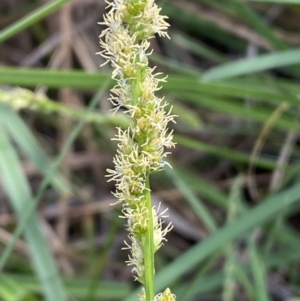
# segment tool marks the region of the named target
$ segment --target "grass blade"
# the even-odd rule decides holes
[[[289,189],[267,199],[254,208],[243,214],[239,219],[224,227],[204,241],[200,242],[183,254],[157,274],[156,279],[156,290],[159,291],[168,286],[181,277],[195,266],[204,260],[218,249],[223,247],[228,243],[258,225],[262,224],[289,206],[299,201],[300,188],[298,183]],[[128,301],[135,300],[139,290],[132,293],[129,297],[124,300]]]
[[[250,26],[256,29],[258,33],[259,33],[268,40],[275,49],[285,49],[288,47],[287,46],[284,42],[279,39],[273,31],[272,27],[263,19],[250,7],[246,5],[245,5],[238,0],[230,0],[229,2],[232,6],[236,13],[236,16],[243,19],[243,20],[247,21]]]
[[[38,168],[41,172],[45,174],[49,171],[51,164],[47,156],[44,152],[31,132],[24,121],[9,107],[5,105],[0,105],[0,119],[3,124],[6,128],[9,133],[19,145],[24,152],[28,157]],[[71,190],[62,176],[58,173],[56,173],[51,180],[53,185],[57,191],[64,195],[69,194]]]
[[[34,198],[24,211],[21,217],[17,228],[14,233],[12,240],[9,243],[4,250],[0,259],[0,271],[2,270],[12,250],[12,249],[18,238],[22,233],[23,229],[30,218],[31,214],[34,210],[40,199],[44,191],[48,185],[56,172],[56,171],[62,160],[84,125],[84,121],[80,121],[74,128],[70,134],[57,158],[47,173],[40,186]],[[99,99],[105,90],[106,86],[104,86],[102,90],[94,96],[91,102],[88,107],[88,110],[92,110],[96,105],[98,103]],[[106,81],[106,85],[108,85],[110,81]]]
[[[238,162],[245,163],[250,163],[251,159],[250,155],[224,147],[219,147],[196,140],[179,135],[176,135],[174,140],[181,145],[195,150],[202,151],[212,154]],[[276,168],[283,169],[287,166],[279,166],[271,160],[263,158],[255,158],[255,165],[263,168],[272,170]]]
[[[51,1],[50,3],[44,5],[22,19],[14,23],[10,26],[4,30],[0,31],[0,43],[1,43],[12,37],[23,30],[40,20],[53,12],[66,3],[70,1],[71,0],[59,0],[55,1]]]
[[[129,293],[131,288],[128,284],[123,282],[103,281],[98,281],[95,296],[99,300],[123,300]],[[89,279],[80,278],[65,278],[63,279],[65,286],[72,296],[81,300],[85,300],[86,294],[86,290],[89,284]],[[35,276],[27,275],[12,274],[8,273],[9,277],[13,280],[18,283],[22,283],[22,287],[32,293],[41,294],[41,289],[37,280]]]
[[[24,287],[23,283],[18,282],[13,279],[10,276],[2,274],[0,276],[1,281],[0,284],[0,300],[5,301],[37,301],[38,299],[33,296],[29,290]]]
[[[287,4],[300,4],[300,0],[247,0],[247,1],[251,2],[249,1],[254,2],[261,2],[272,3]]]
[[[300,49],[294,49],[275,53],[262,55],[252,58],[242,59],[232,62],[223,64],[213,68],[204,73],[202,77],[202,81],[213,81],[248,74],[291,65],[295,64],[300,63]]]
[[[42,233],[41,234],[38,217],[35,212],[31,212],[30,218],[24,226],[24,232],[30,251],[32,260],[37,274],[42,287],[45,298],[49,301],[63,301],[67,300],[65,291],[57,270],[54,258],[53,258],[48,246],[47,241]],[[24,174],[19,160],[15,151],[9,141],[7,135],[4,130],[0,128],[0,169],[4,188],[10,200],[11,204],[19,219],[21,219],[28,206],[32,199],[32,197],[28,182]]]
[[[248,242],[248,248],[250,256],[251,266],[254,285],[256,297],[255,300],[260,301],[270,301],[266,285],[266,280],[265,265],[260,255],[255,242],[254,237],[249,237]]]
[[[182,194],[186,199],[186,200],[189,204],[195,213],[203,223],[209,232],[213,233],[217,230],[217,226],[212,216],[209,211],[206,207],[201,200],[199,200],[192,190],[190,188],[185,182],[179,175],[175,169],[169,169],[171,168],[164,170],[173,181],[176,187],[180,190]]]
[[[270,87],[263,83],[253,85],[249,84],[244,84],[232,82],[202,82],[196,77],[180,75],[170,75],[167,82],[163,84],[164,91],[168,91],[174,93],[186,92],[195,94],[198,96],[206,93],[207,95],[236,97],[243,98],[248,97],[254,99],[265,100],[275,104],[285,101],[298,106],[299,102],[299,95],[292,93],[283,93],[282,90],[274,86]],[[31,87],[38,85],[45,85],[52,88],[71,87],[78,89],[97,89],[104,85],[105,81],[110,78],[109,73],[90,73],[82,71],[45,70],[34,68],[21,69],[10,67],[2,67],[0,70],[0,82],[4,84],[10,84]],[[112,87],[112,82],[108,87]]]

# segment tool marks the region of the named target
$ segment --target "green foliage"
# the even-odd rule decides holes
[[[174,127],[174,136],[178,147],[172,157],[173,169],[152,177],[155,196],[163,198],[164,189],[171,189],[165,200],[170,200],[170,217],[175,213],[174,231],[157,261],[156,274],[156,291],[171,285],[180,300],[192,300],[212,293],[219,296],[227,290],[227,300],[238,300],[242,297],[252,301],[270,301],[274,299],[267,281],[274,270],[287,282],[296,301],[299,296],[300,277],[299,272],[299,228],[293,226],[291,216],[299,217],[299,162],[300,150],[297,141],[300,132],[299,117],[300,89],[299,85],[300,69],[299,40],[293,38],[299,33],[299,0],[231,0],[226,2],[217,0],[162,1],[163,13],[169,16],[172,27],[169,41],[159,40],[160,53],[152,56],[152,64],[170,75],[160,92],[173,105],[177,123]],[[94,51],[83,64],[75,50],[76,62],[71,70],[51,70],[46,67],[54,52],[44,54],[38,68],[31,67],[23,68],[12,60],[3,65],[1,51],[0,83],[1,97],[19,87],[23,89],[34,89],[41,86],[49,88],[46,103],[16,111],[6,103],[0,105],[0,179],[6,195],[6,202],[15,214],[17,222],[15,226],[3,225],[4,231],[12,235],[8,243],[0,237],[0,301],[65,301],[69,295],[79,300],[136,300],[137,291],[124,282],[128,280],[123,261],[125,255],[117,252],[114,245],[124,239],[118,231],[101,232],[100,241],[111,251],[99,249],[96,243],[98,224],[93,228],[95,220],[82,216],[74,222],[75,236],[84,228],[87,236],[82,250],[66,243],[64,253],[74,264],[73,276],[66,276],[58,268],[62,263],[44,236],[38,214],[51,203],[57,206],[58,200],[72,196],[84,200],[84,206],[101,190],[100,195],[108,195],[112,187],[91,172],[86,175],[72,171],[69,177],[60,171],[64,157],[72,150],[86,149],[90,142],[98,154],[103,155],[100,176],[109,163],[116,143],[109,142],[115,126],[126,127],[128,120],[108,112],[104,95],[113,85],[109,80],[111,71],[92,72],[86,67],[94,56]],[[13,13],[3,16],[7,26],[0,30],[1,50],[4,58],[27,29],[35,47],[50,40],[45,18],[54,21],[54,11],[63,9],[67,1],[54,1],[36,9],[35,2],[27,0],[29,6],[20,7],[23,17]],[[59,89],[72,88],[83,100],[80,109],[58,102]],[[116,224],[114,218],[106,207],[97,217],[105,227]],[[199,233],[188,240],[181,231],[180,217],[185,219],[192,232]],[[38,172],[38,181],[26,174],[25,162],[32,162]],[[16,246],[23,237],[27,246],[26,259]],[[238,209],[229,221],[226,217],[233,202],[238,204]],[[69,133],[61,146],[57,142],[57,135],[60,131]],[[236,188],[232,181],[241,173],[245,181]],[[118,277],[122,282],[109,282],[107,277]],[[275,178],[276,187],[271,188],[270,181]],[[274,9],[279,13],[269,17]],[[78,44],[79,31],[74,37]],[[91,185],[96,193],[89,193]],[[250,56],[246,52],[255,49]],[[100,110],[94,108],[100,103]],[[236,285],[231,287],[230,280]]]

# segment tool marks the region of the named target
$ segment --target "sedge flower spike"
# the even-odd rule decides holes
[[[159,98],[155,94],[160,88],[160,83],[167,79],[160,73],[155,73],[155,68],[149,68],[148,58],[151,53],[149,40],[156,34],[162,37],[168,37],[167,30],[169,25],[166,21],[167,17],[160,15],[160,10],[153,0],[116,0],[114,1],[106,1],[108,11],[104,17],[104,22],[100,23],[106,26],[100,37],[100,44],[103,50],[99,53],[105,58],[105,63],[110,63],[113,68],[112,77],[116,81],[116,85],[111,91],[110,100],[117,111],[120,107],[125,108],[125,113],[131,118],[132,122],[129,128],[125,130],[118,128],[118,132],[114,140],[118,141],[118,149],[113,161],[115,168],[108,170],[109,181],[116,181],[116,190],[114,194],[118,201],[123,207],[121,217],[127,219],[127,229],[129,233],[129,242],[125,242],[125,249],[131,250],[127,264],[133,266],[132,270],[135,279],[145,285],[145,290],[141,293],[139,298],[146,301],[163,300],[171,301],[176,299],[169,289],[155,297],[153,293],[154,261],[153,256],[165,240],[165,234],[173,228],[171,224],[164,227],[162,219],[165,213],[152,206],[149,182],[149,175],[163,169],[168,163],[164,160],[168,154],[164,149],[174,147],[172,131],[168,131],[168,123],[173,122],[174,117],[163,98]]]

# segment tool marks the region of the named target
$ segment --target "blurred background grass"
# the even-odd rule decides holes
[[[168,241],[156,255],[156,287],[158,291],[169,285],[180,300],[268,301],[275,300],[300,300],[300,208],[299,204],[300,150],[299,140],[300,60],[300,0],[175,0],[158,1],[164,14],[169,16],[171,40],[153,38],[151,64],[169,77],[159,94],[165,96],[178,118],[174,128],[177,145],[170,159],[174,168],[155,175],[151,179],[154,203],[169,208],[169,219],[173,221],[174,229],[168,236]],[[111,168],[116,146],[110,139],[114,136],[116,126],[126,126],[127,121],[122,114],[111,115],[112,106],[107,100],[112,84],[109,65],[99,69],[103,61],[99,54],[98,36],[103,28],[96,22],[101,22],[105,5],[103,0],[44,1],[24,0],[1,0],[0,5],[0,176],[1,183],[0,206],[0,301],[137,300],[138,284],[133,282],[129,267],[124,264],[128,251],[121,251],[126,234],[122,221],[118,217],[120,208],[109,206],[115,202],[110,193],[114,188],[105,178],[106,168]]]

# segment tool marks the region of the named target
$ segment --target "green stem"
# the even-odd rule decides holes
[[[31,13],[20,20],[14,23],[10,26],[1,31],[0,32],[0,43],[1,43],[8,39],[12,37],[26,28],[50,14],[56,10],[61,6],[66,3],[70,1],[71,0],[58,0],[44,5]]]
[[[146,301],[154,301],[154,272],[155,274],[154,267],[154,243],[153,222],[152,205],[150,188],[149,179],[149,175],[146,180],[146,185],[148,189],[146,196],[146,206],[148,210],[148,219],[147,230],[144,245],[144,256],[145,278],[145,283]]]
[[[144,266],[144,282],[146,298],[146,301],[154,301],[154,272],[155,274],[154,265],[154,241],[153,224],[153,220],[152,205],[150,188],[149,179],[149,174],[146,178],[146,188],[148,189],[145,195],[145,204],[148,211],[147,230],[144,239],[143,244]],[[132,105],[138,105],[140,91],[141,73],[141,68],[137,66],[137,75],[132,87]]]

